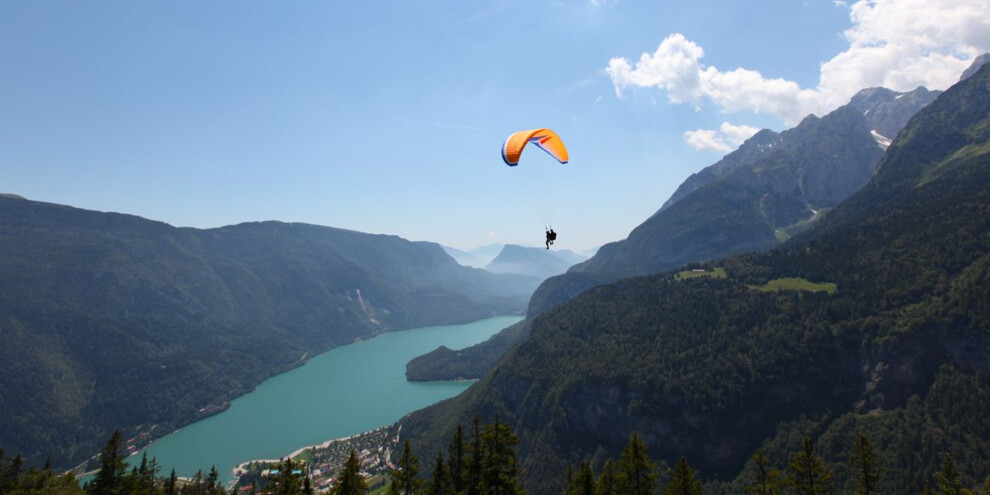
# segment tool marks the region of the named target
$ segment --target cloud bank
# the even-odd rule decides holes
[[[625,88],[657,88],[665,92],[670,102],[700,105],[711,102],[724,112],[750,111],[775,116],[788,125],[794,125],[809,113],[822,115],[846,103],[860,89],[881,86],[898,91],[908,91],[920,86],[942,90],[953,84],[975,56],[990,51],[990,2],[983,0],[859,0],[850,6],[838,5],[849,9],[852,26],[843,33],[850,47],[821,65],[819,84],[812,88],[802,88],[794,81],[767,77],[755,70],[740,68],[725,71],[700,63],[705,53],[701,47],[678,32],[667,36],[654,53],[645,53],[634,63],[621,56],[610,60],[606,69],[620,98]],[[689,144],[699,149],[723,150],[731,142],[724,129],[690,131],[684,134]]]
[[[701,129],[684,132],[684,138],[688,145],[697,150],[707,150],[723,152],[727,152],[731,151],[740,145],[747,139],[759,131],[757,127],[742,125],[733,125],[727,122],[723,122],[718,130],[709,130]]]

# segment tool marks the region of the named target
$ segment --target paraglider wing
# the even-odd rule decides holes
[[[568,160],[568,153],[562,141],[554,131],[544,128],[515,132],[508,137],[502,147],[502,156],[505,163],[510,166],[517,166],[523,150],[528,143],[532,143],[545,151],[562,164],[566,164]]]

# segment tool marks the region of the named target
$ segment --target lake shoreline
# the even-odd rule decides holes
[[[288,371],[265,380],[251,391],[229,402],[224,409],[154,440],[137,453],[146,452],[149,459],[155,457],[166,473],[174,467],[181,476],[190,476],[197,470],[208,470],[211,465],[217,465],[227,482],[233,467],[243,465],[243,459],[277,460],[272,458],[291,451],[293,457],[300,452],[391,425],[407,413],[459,394],[476,380],[452,382],[416,383],[405,381],[405,362],[440,345],[451,347],[467,347],[485,340],[502,329],[522,319],[519,315],[504,315],[466,324],[424,327],[387,332],[357,343],[341,345],[318,355],[310,354],[296,360]],[[302,383],[292,384],[300,375],[307,376]]]

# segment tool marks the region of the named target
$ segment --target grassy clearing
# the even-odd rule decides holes
[[[752,286],[756,289],[766,291],[779,291],[786,290],[809,291],[816,292],[823,291],[832,294],[836,292],[837,288],[836,284],[831,282],[823,283],[815,283],[802,278],[782,278],[773,280],[762,286]]]
[[[940,162],[925,174],[918,184],[920,186],[924,185],[940,176],[944,172],[946,167],[957,161],[966,159],[985,154],[990,153],[990,142],[984,142],[979,144],[973,144],[962,147],[954,153]],[[980,127],[986,127],[985,125]]]
[[[715,267],[715,269],[698,271],[692,270],[685,270],[680,272],[675,275],[675,279],[682,280],[692,278],[703,277],[724,278],[728,277],[723,267]]]
[[[367,486],[371,487],[378,486],[370,491],[367,495],[382,495],[388,492],[388,488],[392,480],[390,476],[383,474],[379,474],[366,479]]]

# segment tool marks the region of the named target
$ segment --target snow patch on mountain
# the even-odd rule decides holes
[[[871,134],[881,149],[886,150],[890,145],[892,140],[884,136],[875,130],[870,130]]]

